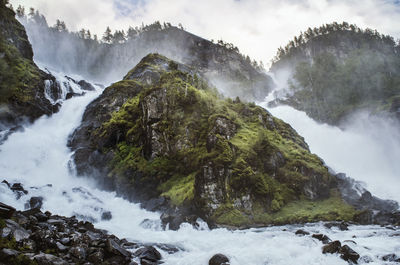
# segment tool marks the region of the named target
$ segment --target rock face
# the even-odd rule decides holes
[[[32,59],[33,53],[24,28],[15,18],[15,13],[11,10],[5,7],[3,1],[0,6],[0,96],[0,130],[7,129],[15,126],[25,119],[32,121],[44,114],[50,115],[56,110],[50,102],[46,98],[44,94],[44,80],[54,78],[37,68]]]
[[[400,118],[400,107],[400,47],[391,36],[383,35],[369,29],[362,30],[354,25],[350,25],[345,22],[341,24],[336,23],[324,25],[319,28],[310,29],[290,42],[284,49],[280,48],[277,57],[271,67],[271,71],[277,76],[290,74],[286,92],[283,100],[279,100],[274,103],[283,103],[304,111],[311,117],[316,120],[334,125],[338,125],[351,114],[357,111],[366,109],[375,114]]]
[[[69,144],[75,152],[74,159],[78,174],[93,176],[107,188],[117,191],[129,199],[143,202],[153,199],[152,203],[146,203],[148,207],[166,212],[163,220],[177,220],[176,215],[183,215],[180,222],[194,220],[198,217],[218,225],[245,226],[259,224],[298,222],[317,220],[351,219],[354,213],[353,208],[343,202],[337,192],[335,179],[317,156],[311,154],[306,143],[289,125],[274,117],[262,108],[236,100],[224,99],[189,67],[177,63],[157,54],[149,54],[120,81],[105,89],[104,93],[87,107],[81,126],[72,134]],[[298,210],[316,208],[299,214]],[[154,201],[161,196],[167,200]]]
[[[50,212],[42,213],[38,208],[22,212],[18,211],[12,215],[12,219],[3,219],[3,216],[0,217],[0,260],[6,264],[61,264],[137,264],[132,261],[133,258],[154,262],[148,263],[141,262],[141,264],[157,264],[162,258],[160,253],[152,246],[145,246],[109,235],[105,231],[94,228],[93,224],[87,222],[79,221],[74,217],[70,218],[51,214]],[[2,207],[13,208],[11,207],[0,203]]]

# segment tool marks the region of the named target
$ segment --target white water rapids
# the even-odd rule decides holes
[[[159,214],[142,210],[139,206],[117,197],[112,193],[98,190],[93,183],[85,179],[75,177],[70,171],[68,165],[72,154],[66,145],[68,136],[79,124],[87,104],[99,95],[100,91],[87,92],[85,96],[75,97],[64,102],[60,112],[50,117],[42,117],[32,125],[26,126],[24,131],[12,134],[4,144],[0,146],[0,177],[10,182],[21,182],[29,192],[18,200],[5,184],[0,184],[0,201],[13,206],[20,210],[24,210],[24,205],[31,196],[44,196],[43,210],[48,210],[55,214],[93,219],[97,228],[105,229],[119,237],[149,243],[171,244],[182,250],[174,254],[169,254],[161,250],[165,264],[183,265],[192,264],[208,264],[208,260],[216,253],[222,253],[228,256],[232,265],[291,264],[349,264],[333,254],[324,255],[321,251],[322,243],[308,236],[302,237],[293,234],[300,226],[283,226],[235,231],[224,229],[209,230],[204,223],[199,230],[183,224],[178,231],[162,231],[159,224]],[[382,264],[381,255],[400,252],[400,241],[398,236],[392,236],[397,232],[386,228],[375,226],[350,226],[350,231],[341,231],[335,228],[329,229],[324,227],[322,223],[302,225],[301,228],[312,233],[324,233],[334,240],[352,240],[356,243],[346,243],[362,256],[360,263]],[[302,119],[311,130],[323,137],[332,138],[335,134],[329,132],[328,128],[310,122],[306,117],[299,114],[295,119]],[[311,144],[312,150],[318,154],[324,150],[324,141]],[[112,219],[108,221],[101,221],[101,213],[107,210],[111,211]],[[281,117],[293,110],[277,109],[276,114]],[[306,132],[295,126],[301,134]],[[358,152],[353,147],[349,152]],[[307,141],[313,141],[305,135]],[[390,185],[386,186],[390,191]]]

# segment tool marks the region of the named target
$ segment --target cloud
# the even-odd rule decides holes
[[[361,1],[345,0],[217,0],[190,1],[186,0],[113,0],[60,0],[56,1],[36,0],[10,0],[14,6],[21,4],[27,7],[34,7],[46,16],[50,25],[54,24],[56,19],[64,20],[71,31],[86,28],[101,36],[108,25],[113,29],[127,29],[129,25],[136,26],[157,21],[155,20],[170,22],[176,25],[181,22],[187,30],[204,38],[217,40],[221,39],[235,44],[244,54],[248,54],[256,60],[261,60],[267,65],[275,54],[278,47],[284,45],[296,35],[310,27],[314,27],[326,23],[347,21],[364,28],[369,27],[385,34],[390,34],[396,38],[400,38],[400,5],[398,1],[378,0],[367,0]]]

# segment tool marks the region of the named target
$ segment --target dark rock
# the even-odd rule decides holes
[[[153,198],[149,200],[142,203],[141,206],[142,207],[147,210],[150,211],[156,211],[161,210],[166,208],[168,204],[166,199],[164,198],[166,197],[159,197],[157,198]]]
[[[382,260],[392,262],[396,262],[400,263],[400,257],[395,254],[391,253],[393,254],[389,254],[382,256]]]
[[[68,250],[68,247],[64,246],[62,243],[58,242],[57,241],[56,245],[59,251],[60,250],[62,252]]]
[[[350,230],[348,228],[348,224],[344,222],[342,222],[339,224],[339,228],[341,231],[345,231]]]
[[[72,92],[68,92],[66,96],[65,94],[65,99],[69,99],[73,97],[80,96],[82,96],[82,94]]]
[[[93,91],[95,90],[95,87],[91,84],[87,82],[84,80],[80,80],[78,83],[80,86],[82,90]]]
[[[294,233],[297,235],[305,236],[303,235],[309,235],[310,233],[301,229],[298,230]]]
[[[126,257],[130,257],[131,255],[131,253],[129,252],[112,239],[108,239],[106,243],[107,251],[116,255],[121,255]]]
[[[110,211],[107,211],[103,212],[101,216],[101,220],[110,220],[112,219],[112,215]]]
[[[10,206],[0,202],[0,217],[6,219],[7,219],[11,218],[14,213],[16,209]]]
[[[341,247],[341,245],[340,241],[336,241],[338,240],[331,242],[323,246],[322,251],[323,254],[328,253],[332,253],[330,254],[337,253],[338,253]]]
[[[14,191],[20,191],[24,193],[24,194],[28,194],[28,190],[27,192],[23,187],[21,183],[14,183],[11,187],[10,189]]]
[[[221,254],[215,254],[209,261],[209,265],[230,265],[229,260],[225,255]]]
[[[46,254],[42,253],[41,254],[35,255],[33,258],[33,260],[37,262],[40,265],[68,265],[70,264],[61,258],[50,254]]]
[[[11,185],[7,182],[9,181],[4,180],[0,183],[3,183],[7,185],[9,189],[10,187],[11,189]]]
[[[183,251],[183,249],[169,244],[156,244],[157,248],[158,248],[168,253],[168,254],[172,254],[180,251]]]
[[[84,261],[86,258],[87,254],[87,250],[82,246],[78,246],[70,248],[69,253],[70,255],[80,261]]]
[[[343,243],[351,243],[355,245],[357,245],[357,243],[355,241],[351,240],[344,240]]]
[[[140,264],[143,265],[157,265],[159,264],[158,261],[155,261],[149,260],[145,258],[141,258],[140,260]]]
[[[339,252],[341,255],[340,257],[345,260],[348,261],[350,261],[354,263],[358,263],[357,262],[360,257],[361,256],[347,245],[343,245],[340,249]]]
[[[31,209],[35,208],[39,208],[39,210],[42,206],[43,202],[43,197],[39,196],[40,197],[31,197],[29,201],[29,205]]]
[[[93,263],[95,264],[99,264],[103,262],[104,258],[104,254],[102,249],[96,249],[96,251],[90,254],[88,260]]]
[[[373,262],[373,260],[370,256],[366,255],[365,255],[361,257],[360,257],[359,261],[361,261],[363,263],[369,263]]]
[[[133,254],[135,257],[139,257],[139,258],[142,262],[142,259],[155,262],[159,261],[162,258],[160,253],[154,247],[150,246],[146,246],[139,249]]]
[[[312,237],[318,239],[320,242],[321,240],[323,244],[327,244],[327,243],[331,242],[331,239],[327,236],[323,234],[313,234]]]
[[[19,252],[15,250],[6,248],[4,248],[0,250],[0,260],[5,261],[9,259],[17,257],[19,254]]]

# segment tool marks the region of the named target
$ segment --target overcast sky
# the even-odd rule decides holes
[[[108,25],[113,29],[127,29],[130,25],[135,26],[151,23],[157,20],[174,24],[182,23],[186,30],[202,37],[215,40],[222,39],[238,46],[241,52],[248,55],[257,60],[262,60],[267,66],[275,54],[278,47],[283,46],[296,35],[308,28],[335,21],[339,22],[346,21],[350,23],[354,23],[363,28],[368,27],[393,36],[397,39],[400,38],[400,5],[399,0],[297,0],[197,0],[193,1],[185,0],[10,0],[15,8],[20,4],[29,7],[33,7],[45,15],[49,24],[53,25],[57,18],[65,21],[70,30],[88,29],[101,36]]]

